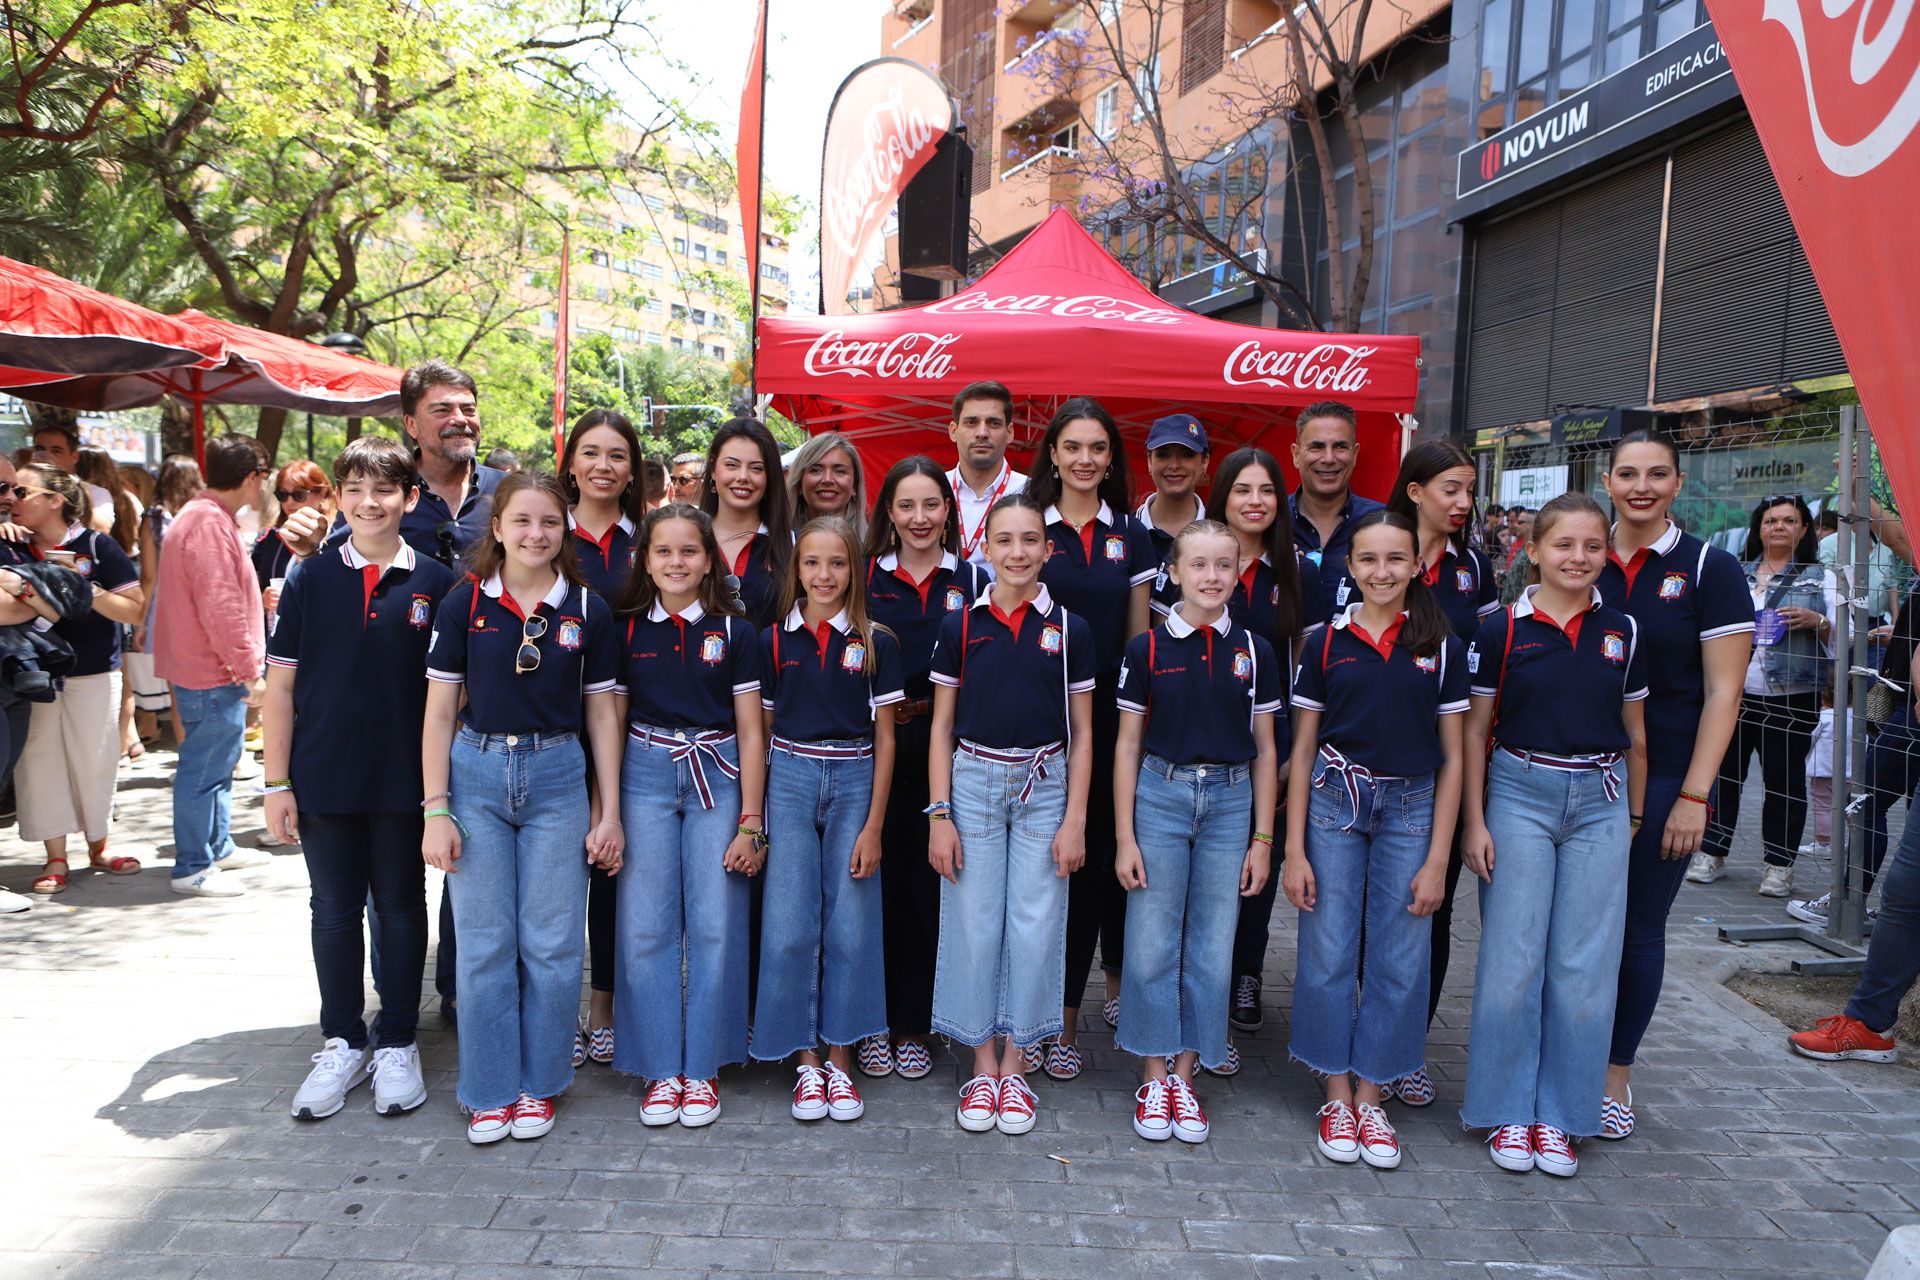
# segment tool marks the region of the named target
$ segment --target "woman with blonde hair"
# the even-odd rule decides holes
[[[795,454],[787,472],[793,527],[798,528],[823,515],[846,518],[863,540],[868,523],[869,510],[861,459],[852,441],[842,433],[832,432],[811,437]]]

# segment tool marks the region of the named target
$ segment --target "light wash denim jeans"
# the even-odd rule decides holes
[[[589,827],[584,755],[575,734],[482,735],[462,726],[452,744],[449,806],[467,830],[455,871],[446,878],[460,941],[458,962],[460,1072],[457,1093],[462,1104],[477,1110],[509,1106],[522,1093],[545,1099],[563,1092],[574,1078],[571,1057],[583,963],[587,868],[584,843]]]
[[[751,1048],[755,1059],[777,1061],[821,1043],[844,1046],[887,1031],[881,873],[856,881],[849,872],[855,840],[866,823],[872,796],[873,758],[821,759],[773,746],[766,804],[770,849],[766,867],[758,984]],[[855,741],[796,745],[851,749],[864,745]]]
[[[1134,807],[1135,834],[1145,866],[1147,885],[1127,891],[1126,947],[1122,974],[1124,992],[1116,1041],[1122,1050],[1144,1057],[1171,1057],[1190,1048],[1211,1068],[1227,1059],[1232,949],[1239,916],[1239,880],[1249,842],[1252,797],[1249,765],[1176,766],[1158,756],[1143,757]]]
[[[1410,913],[1411,883],[1430,853],[1435,777],[1353,779],[1357,807],[1341,774],[1318,757],[1309,794],[1305,843],[1316,886],[1315,909],[1299,914],[1290,1055],[1313,1070],[1330,1074],[1349,1072],[1374,1083],[1388,1083],[1424,1065],[1432,919]],[[1364,930],[1364,971],[1359,970]]]
[[[941,880],[940,936],[935,977],[932,1030],[972,1047],[1004,1033],[1025,1047],[1062,1031],[1068,882],[1055,874],[1051,845],[1065,818],[1067,761],[1063,751],[1048,761],[1046,778],[1034,779],[1027,801],[1019,798],[1029,779],[1028,767],[987,761],[961,750],[954,757],[950,802],[964,862],[956,883]]]
[[[713,1079],[724,1065],[744,1062],[748,1055],[748,878],[724,868],[725,853],[740,824],[739,782],[707,759],[702,765],[713,807],[703,807],[693,774],[692,758],[675,763],[672,749],[628,736],[622,772],[622,818],[631,835],[616,907],[615,1070],[651,1080],[684,1075],[691,1079]],[[716,749],[730,765],[737,763],[737,744],[730,738]]]
[[[1533,765],[1497,749],[1489,762],[1487,825],[1495,847],[1492,881],[1480,885],[1481,943],[1472,1010],[1467,1085],[1461,1119],[1470,1128],[1541,1122],[1582,1138],[1599,1132],[1623,941],[1630,841],[1626,790],[1610,802],[1600,772]]]
[[[179,747],[173,790],[172,824],[176,851],[172,879],[186,878],[231,855],[235,847],[231,838],[232,774],[244,747],[246,686],[237,684],[198,690],[175,686],[172,692],[186,737]]]

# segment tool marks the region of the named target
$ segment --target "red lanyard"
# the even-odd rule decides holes
[[[1002,473],[994,488],[987,494],[980,518],[970,535],[963,530],[961,560],[971,560],[982,539],[987,516],[995,503],[1006,492],[1011,476],[1010,466],[1003,462]],[[965,483],[957,467],[954,473],[956,504],[959,500],[959,494]]]

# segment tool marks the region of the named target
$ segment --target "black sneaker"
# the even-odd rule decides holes
[[[1260,999],[1260,979],[1252,975],[1240,975],[1235,980],[1230,1013],[1231,1025],[1236,1029],[1248,1032],[1258,1031],[1263,1021]]]

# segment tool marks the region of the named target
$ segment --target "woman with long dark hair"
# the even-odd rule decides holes
[[[784,583],[793,545],[790,505],[782,478],[780,447],[766,427],[756,419],[743,417],[727,421],[715,432],[708,454],[700,509],[711,517],[725,572],[738,580],[738,590],[748,618],[756,630],[772,624],[777,617],[779,584]]]

